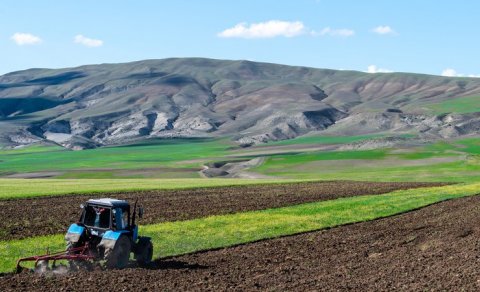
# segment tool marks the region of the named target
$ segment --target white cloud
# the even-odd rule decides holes
[[[26,33],[15,33],[11,38],[16,44],[21,46],[24,45],[29,45],[38,44],[42,42],[42,39],[39,37],[32,34]]]
[[[447,68],[448,69],[444,69],[441,74],[442,76],[451,77],[457,77],[458,75],[458,74],[455,69]]]
[[[441,75],[447,77],[467,77],[476,78],[480,78],[480,74],[464,74],[458,73],[455,69],[449,68],[447,68],[442,71]]]
[[[376,26],[372,31],[377,34],[382,35],[396,34],[396,32],[389,26]]]
[[[367,67],[367,73],[390,73],[394,71],[387,69],[383,68],[379,68],[375,65],[371,65]]]
[[[299,21],[292,21],[294,22],[275,20],[271,20],[266,22],[254,23],[250,24],[246,23],[240,23],[219,33],[218,32],[218,36],[224,38],[271,38],[281,36],[288,37],[292,37],[300,35],[305,33],[305,27],[303,23]]]
[[[275,20],[271,20],[269,21],[249,24],[247,23],[240,23],[217,34],[218,37],[227,38],[244,38],[248,39],[255,38],[271,38],[280,36],[287,37],[293,37],[309,33],[312,36],[330,36],[349,37],[355,34],[354,30],[344,28],[340,29],[334,29],[327,27],[320,31],[310,30],[300,21],[292,21],[294,22]]]
[[[317,36],[317,35],[322,36],[328,35],[329,36],[334,36],[349,37],[354,35],[355,33],[355,31],[350,29],[344,29],[346,28],[340,29],[333,29],[329,27],[323,28],[320,32],[312,31],[312,35]]]
[[[94,39],[86,37],[80,34],[75,36],[74,41],[76,43],[81,44],[88,47],[99,47],[103,45],[103,41],[98,39]]]

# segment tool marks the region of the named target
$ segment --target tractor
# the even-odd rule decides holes
[[[53,261],[53,268],[55,268],[56,261],[65,260],[69,263],[71,268],[82,266],[82,263],[90,263],[103,260],[107,269],[121,269],[127,266],[130,258],[130,254],[133,253],[134,257],[139,265],[146,266],[151,262],[153,253],[153,246],[150,237],[138,236],[138,226],[136,225],[137,209],[137,203],[136,201],[132,212],[130,204],[127,201],[107,198],[102,199],[91,199],[81,205],[82,212],[79,221],[70,226],[65,236],[66,244],[66,250],[61,252],[53,253],[49,253],[42,255],[19,259],[17,263],[17,272],[22,270],[20,263],[28,261],[35,261],[35,269],[39,266],[48,268],[49,261]],[[138,217],[142,218],[144,213],[143,208],[138,207]]]

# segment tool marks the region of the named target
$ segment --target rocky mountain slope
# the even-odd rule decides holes
[[[81,149],[113,144],[120,144],[133,140],[154,137],[229,137],[243,146],[274,140],[288,139],[313,132],[341,135],[362,134],[382,132],[412,133],[429,138],[444,138],[475,134],[480,130],[480,98],[478,113],[440,113],[434,110],[433,105],[449,100],[466,96],[480,95],[480,78],[454,78],[404,73],[370,74],[360,72],[319,69],[243,61],[230,61],[194,58],[177,59],[150,60],[121,64],[91,65],[65,69],[30,69],[0,76],[0,144],[4,146],[24,145],[43,140],[49,140],[72,149]]]

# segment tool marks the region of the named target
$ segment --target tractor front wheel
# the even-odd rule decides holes
[[[113,248],[109,248],[105,249],[104,255],[106,262],[106,267],[110,269],[122,269],[126,267],[128,263],[130,256],[131,247],[131,243],[129,238],[125,236],[121,236],[116,242]]]

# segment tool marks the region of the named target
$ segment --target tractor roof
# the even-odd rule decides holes
[[[127,201],[123,200],[114,199],[110,198],[102,198],[100,199],[91,199],[87,201],[88,204],[101,205],[111,207],[125,207],[129,206],[129,203]]]

